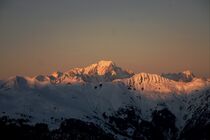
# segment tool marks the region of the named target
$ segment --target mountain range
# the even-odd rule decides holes
[[[65,72],[55,72],[49,75],[39,75],[34,77],[18,76],[11,77],[5,80],[0,80],[0,124],[1,138],[5,137],[9,139],[51,139],[55,140],[64,139],[118,139],[163,140],[205,140],[210,139],[210,79],[197,77],[189,70],[177,73],[165,73],[160,75],[147,73],[135,73],[129,70],[124,70],[113,62],[103,60],[89,66],[82,68],[74,68]]]

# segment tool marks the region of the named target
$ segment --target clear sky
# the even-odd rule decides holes
[[[210,29],[209,14],[210,4],[209,0],[0,0],[0,78],[5,78],[10,76],[19,75],[33,76],[39,74],[48,74],[56,70],[65,71],[74,67],[82,67],[102,59],[113,61],[123,68],[132,70],[136,72],[163,73],[161,72],[176,72],[189,69],[199,76],[210,77]]]

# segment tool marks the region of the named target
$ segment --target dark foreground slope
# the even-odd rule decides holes
[[[189,71],[176,74],[167,74],[161,75],[145,73],[135,74],[119,67],[111,61],[102,61],[83,68],[77,68],[64,72],[56,72],[50,75],[40,75],[33,77],[16,76],[0,81],[0,140],[8,139],[15,140],[102,140],[113,140],[111,139],[121,140],[210,140],[210,79],[196,77]]]
[[[42,123],[38,123],[34,125],[29,125],[29,120],[25,119],[11,119],[5,116],[0,118],[0,139],[29,140],[108,140],[121,139],[148,140],[210,140],[210,112],[205,110],[200,115],[194,114],[194,117],[188,121],[184,128],[180,132],[175,124],[177,118],[166,108],[158,111],[154,111],[152,115],[152,120],[150,121],[143,120],[141,117],[141,112],[135,108],[131,107],[127,107],[121,109],[116,112],[111,116],[107,116],[106,113],[103,113],[104,120],[101,120],[101,127],[97,124],[76,119],[67,119],[63,120],[59,127],[59,128],[51,130],[49,129],[47,124]],[[108,129],[107,132],[104,128]]]

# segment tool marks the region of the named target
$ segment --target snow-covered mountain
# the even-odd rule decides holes
[[[164,74],[164,73],[160,76],[162,76],[169,79],[176,81],[190,82],[191,81],[196,77],[194,75],[191,71],[187,70],[182,72],[176,73],[170,73]]]
[[[58,73],[60,74],[55,73],[50,76],[55,77],[55,83],[71,83],[72,81],[85,82],[90,82],[94,83],[101,82],[110,82],[114,80],[115,79],[120,79],[130,77],[134,74],[133,72],[124,70],[117,66],[111,61],[104,61],[102,60],[95,64],[93,64],[84,68],[77,68],[71,69],[71,70],[64,73]]]
[[[0,127],[15,131],[20,129],[22,133],[29,133],[29,136],[34,136],[33,132],[37,129],[43,129],[43,125],[47,123],[47,127],[44,127],[46,131],[43,135],[50,139],[143,139],[206,139],[210,138],[209,133],[210,127],[210,81],[194,76],[191,72],[187,71],[176,74],[165,74],[161,75],[145,73],[141,73],[135,74],[129,70],[124,70],[111,61],[99,61],[98,63],[82,68],[75,68],[65,72],[55,72],[49,75],[40,75],[33,77],[16,76],[0,81]],[[16,124],[16,128],[10,129],[10,123]],[[29,132],[24,129],[26,126],[32,128]],[[194,131],[198,131],[199,136],[195,137]],[[42,124],[41,127],[37,128],[37,124]],[[26,135],[17,135],[22,138]],[[45,139],[40,137],[36,139]],[[30,137],[25,138],[30,140]]]

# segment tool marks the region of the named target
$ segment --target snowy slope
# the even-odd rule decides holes
[[[6,115],[15,118],[20,118],[30,116],[31,124],[41,122],[49,124],[50,128],[57,128],[64,118],[74,118],[98,124],[107,131],[110,131],[105,124],[106,120],[103,115],[112,116],[122,108],[133,107],[140,111],[141,120],[148,121],[148,122],[153,120],[154,111],[160,111],[166,107],[176,118],[175,126],[181,131],[184,128],[186,123],[191,119],[199,107],[203,108],[205,104],[209,103],[210,95],[210,81],[198,78],[194,76],[191,80],[179,80],[155,74],[143,73],[136,74],[122,69],[110,61],[101,61],[84,68],[76,68],[66,72],[56,72],[50,75],[39,75],[32,78],[18,76],[10,78],[1,82],[0,91],[0,116]],[[124,136],[117,134],[118,138],[126,136]]]
[[[195,78],[195,76],[191,71],[187,70],[182,72],[176,73],[168,73],[164,74],[164,73],[160,76],[162,76],[169,79],[176,81],[190,82],[191,81]]]
[[[61,77],[58,78],[59,83],[65,82],[72,78],[75,78],[80,80],[78,81],[91,82],[110,82],[115,79],[118,79],[130,77],[135,73],[128,71],[122,69],[116,65],[111,61],[105,61],[103,60],[91,65],[84,68],[75,68],[69,71],[64,73]]]

